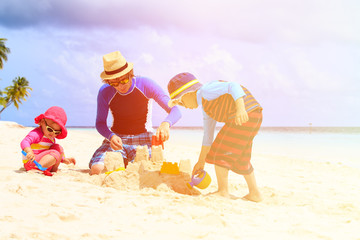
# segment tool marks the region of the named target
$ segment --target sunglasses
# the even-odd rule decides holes
[[[119,86],[119,84],[125,85],[126,84],[134,77],[134,74],[132,73],[127,74],[129,75],[125,75],[122,77],[120,77],[120,79],[126,77],[126,78],[116,82],[110,82],[109,80],[103,81],[106,83],[110,85],[111,86],[115,87]]]
[[[116,87],[120,85],[118,84],[122,84],[122,85],[126,84],[131,80],[127,79],[126,79],[116,82],[111,82],[107,81],[107,85],[108,84],[111,86]]]
[[[51,133],[55,133],[53,134],[58,135],[61,133],[61,130],[56,130],[51,127],[47,124],[46,120],[44,119],[46,126],[46,130]]]

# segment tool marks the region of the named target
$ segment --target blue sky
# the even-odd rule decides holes
[[[357,1],[339,0],[298,1],[278,0],[273,1],[259,0],[250,1],[234,0],[137,1],[107,0],[100,1],[90,0],[3,0],[0,10],[0,38],[8,38],[6,45],[12,50],[0,73],[0,89],[4,89],[17,76],[26,77],[33,89],[31,96],[17,111],[13,105],[2,113],[1,120],[14,121],[27,126],[33,125],[33,118],[55,104],[62,107],[68,112],[68,126],[94,126],[96,112],[96,96],[101,83],[100,74],[103,69],[102,55],[119,49],[129,62],[133,62],[135,74],[149,77],[156,81],[166,90],[168,79],[180,72],[192,72],[200,81],[205,82],[221,79],[239,82],[252,92],[264,108],[263,126],[307,126],[311,123],[315,126],[359,126],[360,91],[360,5]],[[202,122],[200,109],[194,111],[183,110],[183,118],[178,122],[177,126],[200,126]],[[154,104],[154,125],[158,125],[165,115],[164,111]]]

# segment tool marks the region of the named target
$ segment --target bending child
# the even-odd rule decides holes
[[[67,136],[67,130],[65,126],[67,119],[66,113],[61,107],[53,106],[48,109],[45,113],[40,115],[35,118],[35,123],[39,125],[38,127],[29,132],[29,133],[21,142],[20,147],[26,154],[23,155],[23,161],[26,171],[34,170],[41,171],[46,175],[52,176],[52,172],[56,172],[60,163],[71,164],[71,163],[76,164],[75,158],[65,158],[64,150],[60,145],[55,143],[55,138],[62,139]],[[36,163],[40,164],[39,167]]]
[[[168,89],[171,99],[168,104],[171,107],[177,105],[190,109],[194,109],[202,105],[204,124],[204,131],[202,147],[199,158],[193,169],[193,175],[204,168],[205,162],[214,164],[218,185],[218,190],[215,194],[230,198],[234,197],[228,193],[228,171],[231,170],[236,173],[243,175],[248,186],[249,192],[243,199],[258,202],[262,200],[261,195],[257,186],[254,174],[254,170],[250,162],[253,139],[259,130],[262,120],[262,108],[252,95],[246,88],[235,82],[219,81],[212,82],[202,85],[191,73],[180,73],[173,77],[168,84]],[[214,133],[217,121],[225,123],[217,135],[214,141]]]

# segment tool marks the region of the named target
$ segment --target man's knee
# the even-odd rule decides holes
[[[92,165],[90,171],[90,175],[97,175],[102,173],[104,169],[104,165],[100,164],[94,164],[96,165]]]

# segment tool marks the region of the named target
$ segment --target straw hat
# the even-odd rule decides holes
[[[173,101],[174,103],[174,100],[178,99],[183,95],[186,93],[198,90],[202,85],[196,78],[193,74],[185,72],[186,73],[180,73],[173,77],[169,82],[167,87],[170,95],[170,99],[172,99],[168,102],[168,106],[170,107],[174,106]]]
[[[133,63],[128,63],[119,51],[115,51],[115,52],[110,53],[103,56],[104,71],[99,76],[103,79],[112,79],[120,77],[130,72],[133,68]]]
[[[61,139],[65,138],[67,135],[67,130],[65,126],[67,121],[67,116],[63,108],[56,106],[52,106],[54,107],[50,107],[44,114],[41,114],[34,119],[36,124],[38,124],[39,123],[41,119],[49,119],[53,121],[58,124],[61,128],[61,132],[60,134],[55,136],[56,138]]]

